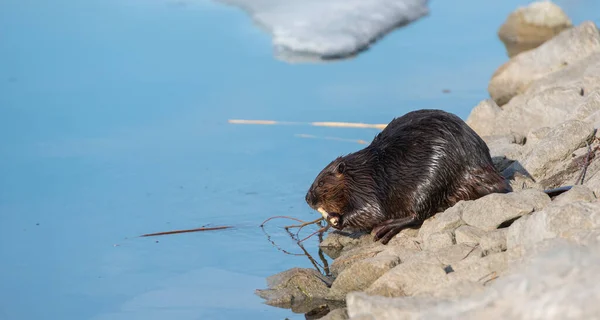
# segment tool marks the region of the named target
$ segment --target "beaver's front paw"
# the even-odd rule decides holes
[[[373,228],[372,232],[374,235],[374,241],[382,240],[380,242],[385,245],[396,235],[401,231],[406,228],[416,224],[418,221],[416,215],[412,215],[404,218],[388,220],[377,226]]]

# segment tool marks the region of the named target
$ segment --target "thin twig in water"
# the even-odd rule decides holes
[[[319,248],[319,258],[323,261],[324,265],[318,263],[303,246],[302,242],[319,233],[319,241],[322,241],[323,232],[327,231],[329,229],[329,225],[322,227],[322,221],[324,220],[322,217],[313,221],[306,222],[296,218],[285,216],[275,216],[267,219],[260,225],[261,228],[267,237],[268,241],[278,250],[286,254],[297,256],[306,256],[317,270],[317,271],[326,276],[330,275],[329,267],[321,250]],[[276,218],[280,218],[289,219],[300,222],[302,224],[285,226],[284,228],[292,240],[294,240],[296,243],[304,253],[303,254],[290,252],[280,247],[272,240],[270,235],[266,232],[265,227],[266,222]],[[298,233],[304,227],[312,224],[316,224],[321,228],[301,240],[298,239]],[[298,228],[298,231],[295,235],[289,230],[292,228]]]
[[[323,227],[320,222],[325,220],[322,218],[317,220],[316,220],[310,223],[305,225],[313,224],[313,223],[317,225],[321,228]],[[299,234],[302,229],[305,226],[303,226],[299,228],[296,233],[296,237],[299,237]],[[319,235],[322,235],[322,233],[319,233]]]
[[[320,247],[318,253],[318,254],[323,264],[323,268],[325,273],[325,276],[329,277],[331,274],[328,263],[327,259],[325,258],[323,250]],[[319,233],[318,235],[319,243],[320,245],[323,241],[323,237],[324,233]],[[322,226],[319,222],[319,226],[321,226],[322,228]]]
[[[298,225],[292,225],[284,226],[285,229],[298,228],[302,228],[306,226],[311,224],[315,224],[323,220],[323,217],[321,217],[317,219],[312,221],[306,222],[304,222]]]
[[[295,218],[287,216],[274,216],[267,219],[261,223],[260,227],[263,227],[265,223],[273,219],[280,218],[286,219],[290,219],[301,223],[306,223],[305,221]]]
[[[297,242],[298,245],[310,261],[317,270],[318,272],[323,273],[319,267],[323,268],[308,252],[300,242]],[[296,239],[292,233],[288,230],[286,230],[290,236],[291,237],[294,239]]]
[[[223,229],[234,228],[231,226],[221,226],[217,227],[205,227],[193,229],[178,230],[162,232],[146,234],[139,236],[142,237],[157,236],[171,234],[185,233],[192,232],[199,232],[206,231],[219,230]]]
[[[280,247],[272,240],[271,241],[271,236],[266,232],[263,226],[261,226],[261,228],[267,237],[267,240],[278,250],[286,254],[296,256],[301,256],[305,254],[296,253],[292,253],[285,250]]]
[[[306,226],[313,224],[316,224],[322,220],[323,220],[323,217],[321,217],[313,221],[307,222],[302,223],[298,225],[293,225],[285,226],[284,228],[287,230],[293,228],[298,228],[298,232],[297,230],[296,235],[297,237],[300,231],[300,230]]]
[[[324,273],[325,273],[324,275],[329,277],[331,274],[327,260],[325,257],[323,252],[322,249],[319,249],[318,254],[323,264]]]
[[[308,239],[316,234],[325,232],[326,231],[331,227],[328,225],[324,227],[323,227],[318,230],[314,232],[308,236],[299,241],[298,243],[300,243]]]

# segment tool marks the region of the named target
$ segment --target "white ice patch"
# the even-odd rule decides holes
[[[215,0],[222,3],[239,7],[248,13],[256,23],[272,35],[275,54],[277,58],[290,62],[296,62],[305,60],[314,61],[349,57],[365,49],[376,40],[396,28],[407,24],[429,13],[427,5],[428,0]]]

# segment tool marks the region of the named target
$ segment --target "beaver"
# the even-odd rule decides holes
[[[424,220],[452,206],[461,200],[474,200],[491,193],[507,193],[513,191],[508,182],[494,167],[488,145],[464,121],[454,114],[435,109],[424,109],[409,112],[402,116],[395,118],[364,149],[337,158],[330,163],[318,174],[304,198],[311,208],[320,212],[331,226],[337,229],[347,228],[373,232],[376,241],[386,244],[404,228],[420,226]]]

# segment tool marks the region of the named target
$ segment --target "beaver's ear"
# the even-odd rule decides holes
[[[337,175],[341,175],[344,174],[344,173],[346,169],[346,164],[344,162],[340,162],[337,167],[336,170]]]

